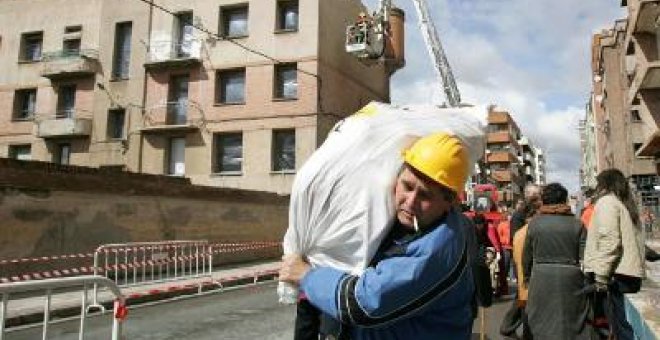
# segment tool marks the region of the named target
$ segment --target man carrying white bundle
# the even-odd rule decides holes
[[[474,289],[469,263],[466,228],[462,225],[460,212],[454,208],[458,194],[462,189],[471,167],[467,149],[458,138],[446,133],[437,133],[421,138],[403,154],[404,165],[397,178],[393,194],[397,220],[371,261],[371,265],[358,276],[329,267],[319,266],[312,268],[299,253],[286,255],[280,273],[280,280],[298,285],[309,301],[323,312],[324,318],[338,321],[337,327],[323,335],[341,339],[470,339],[473,320],[471,306]]]

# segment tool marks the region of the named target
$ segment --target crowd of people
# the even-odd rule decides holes
[[[596,339],[604,326],[615,339],[635,339],[624,313],[623,294],[638,291],[645,274],[645,245],[640,215],[625,176],[617,169],[605,170],[597,176],[597,184],[586,215],[576,216],[568,204],[568,191],[560,183],[552,183],[542,187],[530,185],[512,212],[496,224],[478,213],[470,219],[461,213],[457,200],[469,172],[466,151],[460,140],[447,134],[436,134],[422,138],[403,154],[404,165],[396,180],[392,198],[396,206],[395,223],[369,265],[359,276],[330,267],[310,266],[303,253],[284,255],[279,279],[301,288],[294,339],[470,339],[478,306],[488,307],[496,296],[509,294],[508,287],[517,287],[514,300],[500,330],[503,335],[517,337],[520,332],[524,339]]]
[[[502,322],[501,333],[505,336],[516,337],[518,328],[522,328],[522,339],[594,339],[610,337],[616,339],[635,339],[634,332],[625,315],[623,294],[639,292],[645,273],[645,260],[649,258],[644,243],[644,235],[638,209],[627,180],[620,170],[608,169],[597,175],[597,186],[589,192],[590,198],[579,216],[575,216],[568,202],[568,193],[565,187],[558,183],[552,183],[542,187],[531,185],[526,188],[524,201],[519,202],[511,218],[500,223],[498,228],[509,229],[499,233],[501,239],[511,235],[513,265],[517,284],[516,299]],[[500,275],[510,275],[506,269]],[[508,256],[505,248],[502,256]]]

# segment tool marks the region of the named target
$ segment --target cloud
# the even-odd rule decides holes
[[[584,106],[590,91],[590,42],[593,32],[613,26],[614,20],[626,16],[616,1],[580,0],[531,1],[527,0],[428,0],[430,9],[464,101],[479,104],[495,104],[510,111],[523,133],[535,144],[546,150],[548,180],[561,182],[571,190],[578,190],[580,158],[579,135],[576,124],[584,115]],[[394,3],[406,11],[406,52],[407,66],[395,74],[392,80],[392,102],[402,104],[428,102],[428,98],[441,99],[440,86],[437,81],[417,23],[417,16],[411,0],[401,0]],[[368,0],[364,2],[373,9],[377,0]]]

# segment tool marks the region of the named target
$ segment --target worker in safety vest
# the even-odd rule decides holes
[[[335,338],[368,339],[470,339],[472,326],[472,301],[474,290],[467,242],[469,230],[462,225],[460,212],[454,208],[458,193],[462,190],[470,169],[467,150],[458,138],[446,133],[437,133],[419,139],[413,146],[403,152],[404,165],[397,178],[393,194],[396,207],[396,222],[366,270],[358,276],[329,267],[311,267],[302,256],[295,254],[284,255],[279,280],[298,285],[311,304],[322,310],[321,334]]]

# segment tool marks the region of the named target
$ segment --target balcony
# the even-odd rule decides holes
[[[185,133],[197,131],[204,122],[203,113],[199,105],[191,101],[181,101],[179,102],[170,102],[149,108],[145,114],[141,131],[147,134],[156,134]]]
[[[488,144],[497,143],[509,143],[513,140],[508,130],[507,131],[493,132],[488,133],[487,136],[487,142]]]
[[[530,164],[530,165],[534,163],[534,157],[531,153],[525,152],[522,157],[522,162],[527,163],[525,164]]]
[[[99,59],[97,50],[89,49],[83,50],[64,50],[55,52],[43,53],[43,68],[41,72],[41,76],[54,80],[66,78],[77,77],[92,76],[99,71]]]
[[[504,151],[493,151],[488,154],[487,155],[486,159],[487,163],[514,163],[516,162],[516,158],[511,152],[502,150]]]
[[[507,126],[510,122],[510,115],[506,112],[494,111],[492,111],[488,113],[488,119],[487,117],[488,124],[507,124]]]
[[[153,41],[150,46],[147,58],[144,67],[149,70],[153,70],[174,67],[178,68],[185,67],[197,66],[201,65],[201,40],[192,39],[182,42],[175,42],[170,40],[166,41]]]
[[[514,176],[510,170],[492,170],[491,173],[491,177],[496,181],[501,183],[504,182],[512,182]]]
[[[630,13],[629,24],[632,29],[632,34],[641,33],[655,33],[657,28],[656,21],[660,13],[660,7],[657,0],[640,0],[633,13]]]
[[[37,136],[41,138],[61,138],[84,137],[88,137],[91,135],[92,127],[92,119],[87,117],[75,118],[75,112],[68,112],[65,114],[58,114],[53,118],[41,119],[37,121]]]
[[[639,91],[649,89],[655,89],[660,88],[660,60],[655,60],[647,64],[639,65],[636,72],[629,90],[628,97],[629,103],[633,100]]]

